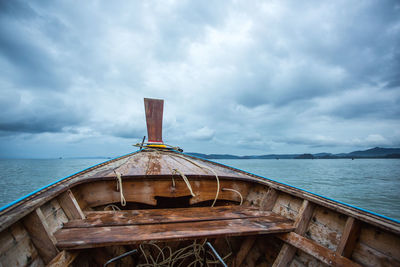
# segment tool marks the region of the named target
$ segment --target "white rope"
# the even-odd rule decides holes
[[[210,171],[215,175],[217,182],[217,189],[215,197],[213,202],[211,206],[211,207],[215,207],[214,206],[218,198],[220,189],[220,183],[218,175],[213,169],[196,162],[193,161],[185,157],[181,156],[178,154],[174,154],[174,156],[176,156],[185,160],[200,168],[204,170],[205,169]],[[170,155],[169,153],[168,155]]]
[[[107,205],[105,208],[104,206],[104,211],[107,211],[111,209],[113,211],[120,211],[121,209],[117,206],[113,204],[111,204]]]
[[[177,173],[178,174],[180,175],[186,184],[192,196],[195,197],[195,193],[194,195],[192,188],[188,179],[182,172],[177,169],[173,169],[173,174]]]
[[[118,172],[114,170],[115,174],[116,174],[117,182],[117,191],[118,189],[120,193],[121,203],[122,206],[126,206],[126,200],[123,194],[123,190],[121,174]]]
[[[240,197],[241,201],[240,199],[240,205],[244,204],[243,203],[243,198],[242,194],[238,191],[234,189],[228,188],[222,188],[221,191],[231,191],[237,193]]]

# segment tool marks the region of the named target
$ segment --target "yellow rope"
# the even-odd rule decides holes
[[[115,174],[116,174],[117,182],[117,191],[118,189],[120,193],[121,203],[122,206],[126,206],[126,200],[123,194],[123,189],[122,182],[121,173],[118,172],[114,170]]]

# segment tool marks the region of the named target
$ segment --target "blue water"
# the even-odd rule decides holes
[[[302,160],[298,159],[262,160],[218,160],[218,162],[251,172],[274,180],[282,182],[337,200],[396,219],[400,219],[400,159],[334,159]]]
[[[254,159],[256,160],[217,160],[219,162],[282,182],[350,204],[396,219],[400,219],[400,159],[365,159],[297,160],[290,159],[270,160]],[[5,205],[37,189],[68,175],[104,161],[106,159],[0,159],[0,207]]]
[[[103,159],[0,159],[0,207],[5,205],[57,180],[93,165],[106,161]]]

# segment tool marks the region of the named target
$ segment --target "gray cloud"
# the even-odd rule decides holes
[[[399,101],[400,97],[400,5],[394,1],[363,1],[307,2],[289,1],[249,2],[223,1],[207,2],[183,1],[165,3],[124,1],[119,3],[88,2],[77,5],[61,1],[0,1],[0,86],[0,146],[10,150],[13,145],[22,144],[34,148],[29,142],[41,142],[49,148],[67,149],[62,144],[80,144],[87,151],[90,146],[100,147],[123,142],[135,142],[146,134],[142,97],[165,98],[164,140],[181,146],[188,150],[211,153],[221,152],[242,154],[257,153],[303,152],[307,150],[350,150],[356,147],[374,145],[390,146],[400,143]]]

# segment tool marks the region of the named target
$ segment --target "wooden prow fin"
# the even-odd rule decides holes
[[[151,143],[157,143],[161,144],[163,143],[162,138],[162,128],[163,110],[164,100],[144,98],[145,111],[146,117],[148,137],[148,142]]]

